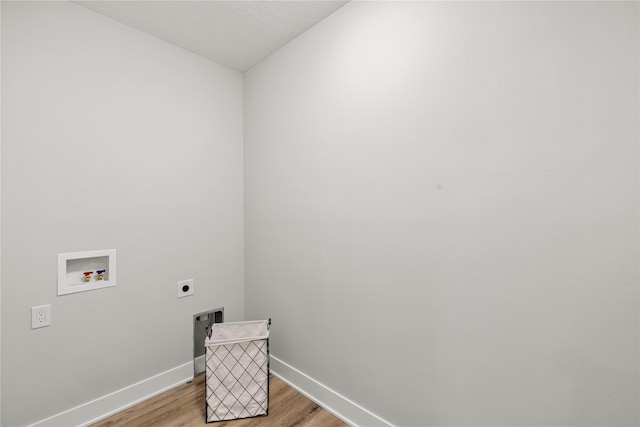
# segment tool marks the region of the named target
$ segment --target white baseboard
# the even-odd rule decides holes
[[[86,426],[123,410],[163,392],[189,381],[193,379],[193,362],[189,362],[161,373],[96,399],[37,422],[29,427],[62,426]]]
[[[355,427],[394,427],[391,423],[378,416],[307,375],[277,358],[272,355],[270,359],[270,370],[272,374],[276,376],[313,401],[338,417],[348,424]]]
[[[193,379],[194,362],[189,362],[161,373],[111,393],[32,424],[30,427],[76,426],[86,426],[130,407],[163,392],[185,383]],[[278,377],[298,391],[350,425],[356,427],[394,427],[391,423],[385,420],[288,364],[271,355],[270,366],[271,373]]]

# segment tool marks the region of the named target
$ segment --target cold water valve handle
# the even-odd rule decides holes
[[[106,270],[102,269],[104,270],[97,270],[96,272],[98,276],[97,275],[97,280],[99,280],[99,281],[104,279],[104,274]]]
[[[91,280],[91,276],[93,273],[93,271],[88,271],[90,272],[85,272],[83,273],[85,277],[84,276],[84,281],[86,282],[90,282]]]

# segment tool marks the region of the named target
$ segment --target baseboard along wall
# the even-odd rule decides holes
[[[395,427],[391,423],[387,421],[335,391],[297,369],[277,358],[271,355],[270,366],[271,373],[279,378],[301,393],[341,419],[345,422],[355,427]]]
[[[75,426],[84,427],[124,410],[141,402],[192,380],[194,372],[194,363],[204,363],[204,356],[194,361],[186,363],[106,395],[37,422],[28,427]],[[355,427],[394,427],[392,424],[326,386],[276,357],[270,356],[270,369],[272,374],[278,377],[302,394],[315,402],[347,423]]]
[[[126,409],[152,397],[192,380],[194,363],[189,362],[153,376],[126,387],[60,413],[35,423],[29,427],[77,426],[86,426]]]

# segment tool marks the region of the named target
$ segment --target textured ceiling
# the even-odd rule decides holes
[[[273,52],[287,43],[344,5],[348,1],[244,1],[240,0],[230,1],[211,0],[207,1],[176,0],[170,1],[144,1],[130,0],[126,1],[78,0],[74,2],[202,56],[239,71],[245,71]]]

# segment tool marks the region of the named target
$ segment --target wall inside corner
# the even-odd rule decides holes
[[[630,2],[351,2],[244,74],[246,307],[248,318],[273,317],[272,355],[397,426],[591,426],[638,426],[639,283],[639,3]]]
[[[69,2],[2,2],[2,425],[15,426],[33,423],[192,360],[192,314],[224,305],[226,320],[243,320],[242,75],[170,45]],[[57,297],[56,293],[57,253],[117,248],[117,287]],[[51,303],[52,326],[30,330],[30,307]],[[177,300],[177,280],[195,279],[195,296]]]

